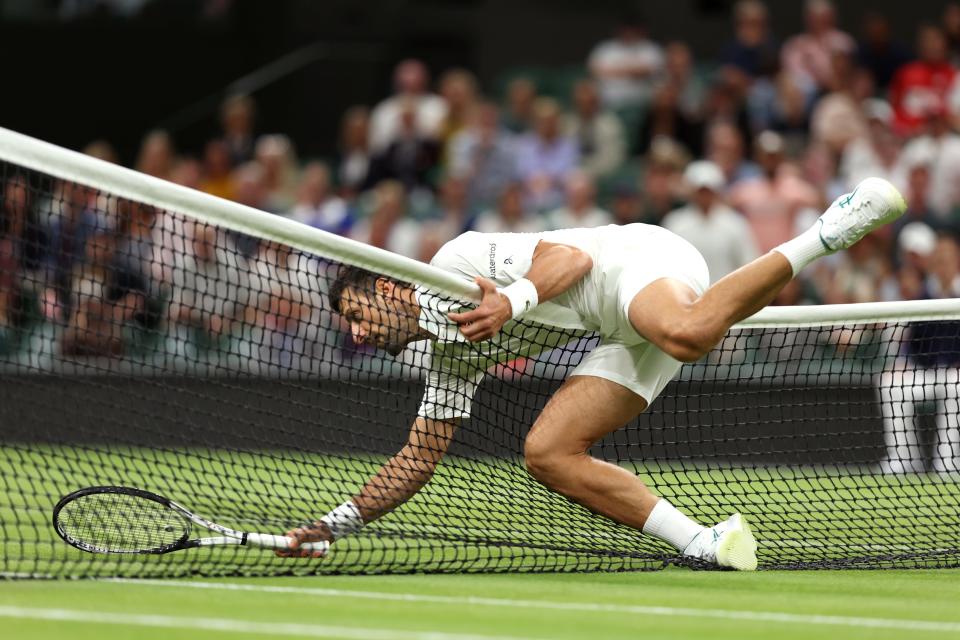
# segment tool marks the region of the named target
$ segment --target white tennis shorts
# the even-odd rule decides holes
[[[629,321],[628,310],[633,298],[644,288],[653,282],[665,278],[676,279],[688,285],[700,296],[705,292],[710,282],[709,272],[703,257],[694,246],[674,234],[664,233],[651,242],[649,235],[638,237],[635,245],[628,238],[604,254],[603,268],[607,277],[606,296],[616,296],[616,304],[609,307],[617,316],[614,320],[617,328],[610,336],[601,336],[601,343],[586,356],[570,375],[593,376],[609,380],[626,387],[646,400],[648,407],[676,375],[682,364],[639,335]]]

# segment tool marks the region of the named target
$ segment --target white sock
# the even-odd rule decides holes
[[[807,265],[830,252],[822,242],[819,231],[819,224],[814,224],[811,228],[794,238],[772,249],[779,252],[786,257],[792,265],[794,277]]]
[[[643,533],[660,539],[675,547],[678,551],[683,551],[698,534],[705,529],[678,510],[665,499],[660,499],[656,504],[647,519],[643,527]]]

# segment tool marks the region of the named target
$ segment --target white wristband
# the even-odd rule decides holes
[[[320,520],[326,524],[334,540],[336,540],[362,529],[364,523],[358,509],[352,501],[347,501],[324,516]]]
[[[537,306],[539,301],[536,287],[529,279],[522,278],[504,288],[500,289],[500,293],[506,296],[510,302],[511,306],[511,314],[514,319]]]

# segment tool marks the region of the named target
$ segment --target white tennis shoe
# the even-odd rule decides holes
[[[749,527],[738,512],[728,519],[710,528],[705,529],[695,537],[684,551],[684,555],[698,559],[721,567],[734,569],[740,571],[752,571],[757,568],[756,541]]]
[[[890,182],[881,178],[871,177],[860,182],[853,192],[838,197],[818,219],[820,239],[826,249],[831,253],[851,246],[872,231],[899,218],[906,211],[906,204],[901,194]]]

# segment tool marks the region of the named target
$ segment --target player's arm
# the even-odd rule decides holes
[[[299,544],[320,541],[332,541],[349,534],[398,507],[412,497],[431,479],[438,464],[449,447],[457,426],[457,419],[441,420],[418,417],[413,424],[406,445],[385,464],[362,488],[357,495],[312,525],[288,531],[286,535],[295,538]],[[278,551],[278,555],[289,557],[321,556],[323,553],[294,550]]]
[[[531,266],[524,278],[503,289],[498,289],[492,281],[478,276],[475,280],[484,294],[479,306],[467,312],[449,314],[450,320],[458,324],[461,332],[468,340],[476,342],[491,338],[510,320],[540,303],[545,302],[563,293],[582,279],[593,267],[592,258],[585,252],[573,246],[540,241],[534,252]]]

